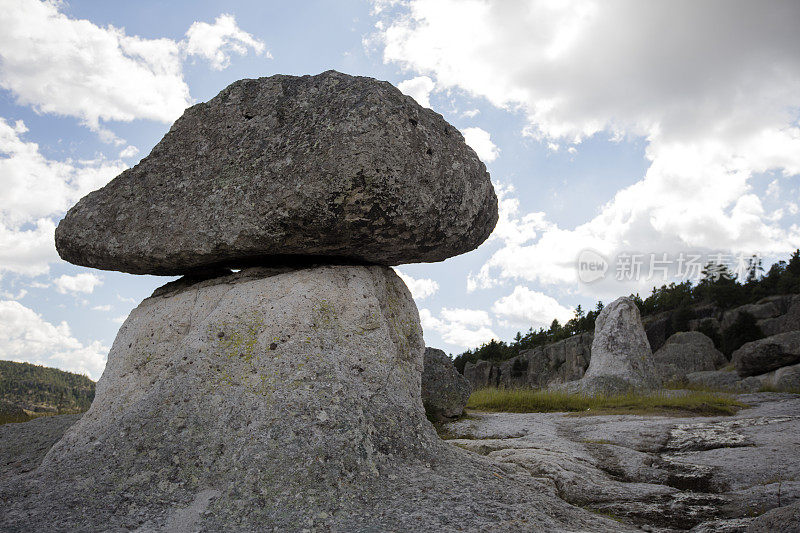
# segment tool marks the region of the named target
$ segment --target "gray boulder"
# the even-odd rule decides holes
[[[714,390],[737,392],[756,392],[761,388],[762,384],[760,380],[754,377],[741,378],[738,373],[732,370],[714,370],[712,371],[702,371],[690,373],[685,376],[686,382],[691,385],[695,385]]]
[[[612,522],[564,503],[541,482],[442,442],[425,416],[420,394],[424,346],[417,312],[408,289],[389,267],[323,266],[303,269],[252,269],[203,281],[181,280],[164,286],[134,309],[117,334],[90,410],[51,448],[36,471],[24,473],[18,468],[0,480],[0,531],[448,531],[516,531],[520,523],[537,531],[602,530]]]
[[[738,307],[723,313],[720,327],[723,330],[733,325],[741,313],[747,313],[751,315],[757,320],[768,319],[780,316],[783,312],[780,300],[774,298],[753,304],[749,304]]]
[[[732,353],[731,360],[740,376],[752,376],[769,372],[784,366],[800,363],[800,331],[792,331],[775,335],[747,343]]]
[[[469,381],[457,371],[451,360],[443,350],[427,347],[425,351],[422,378],[422,401],[426,411],[429,416],[439,420],[451,420],[461,416],[471,393],[471,389]]]
[[[208,102],[189,107],[147,157],[97,191],[90,193],[71,209],[56,229],[56,247],[62,259],[83,266],[142,274],[171,275],[203,270],[213,266],[242,267],[324,257],[386,265],[440,261],[476,248],[489,236],[497,221],[497,199],[484,165],[459,132],[438,114],[421,106],[387,82],[330,71],[314,76],[277,76],[236,81]]]
[[[628,297],[621,297],[604,308],[596,319],[595,332],[591,350],[591,360],[583,378],[573,385],[567,384],[566,390],[585,392],[589,394],[621,392],[632,389],[654,389],[660,384],[649,343],[641,319],[640,314],[633,300]]]
[[[764,374],[756,376],[763,386],[782,391],[800,392],[800,364],[782,367],[774,371]]]
[[[712,340],[704,334],[697,332],[679,332],[670,336],[662,347],[654,353],[653,357],[659,377],[665,381],[678,380],[683,380],[688,373],[714,370],[724,365],[727,361],[723,354],[715,348]]]
[[[794,331],[800,330],[800,294],[793,296],[783,296],[781,301],[788,307],[786,313],[774,318],[767,318],[759,321],[758,324],[764,334],[768,336]]]

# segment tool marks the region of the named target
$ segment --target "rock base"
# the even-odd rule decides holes
[[[417,311],[406,287],[390,268],[373,266],[323,266],[299,270],[252,269],[200,282],[179,281],[162,287],[130,314],[116,338],[92,408],[49,451],[36,471],[4,477],[0,493],[5,507],[0,529],[53,530],[285,531],[482,530],[570,530],[605,529],[609,522],[565,503],[535,478],[503,468],[440,441],[425,416],[419,391],[424,346]]]

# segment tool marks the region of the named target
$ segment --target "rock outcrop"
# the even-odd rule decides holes
[[[766,297],[753,304],[747,304],[725,311],[712,304],[699,304],[686,309],[692,318],[687,323],[689,331],[696,331],[707,328],[717,335],[721,335],[725,329],[733,324],[740,315],[745,312],[752,315],[765,336],[800,330],[800,295],[787,294]],[[673,320],[678,309],[644,317],[643,321],[651,347],[656,352],[671,335],[677,332]]]
[[[56,230],[56,248],[63,259],[82,266],[144,274],[177,275],[222,266],[237,268],[314,258],[327,258],[386,265],[440,261],[476,248],[489,236],[497,221],[497,200],[484,165],[459,132],[438,114],[422,107],[387,82],[329,71],[316,76],[278,76],[236,81],[209,102],[189,107],[147,157],[97,191],[90,193],[69,211]]]
[[[785,366],[800,363],[800,330],[775,335],[745,344],[737,350],[733,352],[731,360],[740,376],[752,376],[769,372]]]
[[[557,388],[574,392],[579,392],[592,395],[602,393],[617,393],[633,389],[648,390],[657,387],[660,383],[653,360],[653,356],[642,323],[638,309],[630,297],[621,297],[604,308],[596,319],[595,332],[591,352],[591,359],[585,374],[580,380],[567,383]]]
[[[781,311],[786,311],[772,317],[763,319],[757,322],[762,331],[766,336],[770,336],[787,332],[800,330],[800,295],[794,295],[792,296],[783,296],[776,299],[780,306]]]
[[[469,381],[456,370],[451,359],[442,350],[426,347],[424,355],[421,395],[423,404],[429,417],[438,420],[451,420],[461,416],[471,393],[471,387]]]
[[[713,341],[704,334],[697,332],[682,332],[671,335],[662,347],[653,354],[653,358],[658,376],[665,381],[679,381],[684,379],[687,374],[702,371],[712,371],[726,364],[727,360],[721,352],[715,348]]]
[[[417,311],[405,284],[387,266],[328,266],[300,269],[252,269],[203,281],[184,279],[161,288],[131,312],[115,340],[92,407],[45,456],[39,469],[28,473],[13,472],[0,481],[0,496],[4,506],[0,524],[2,530],[278,531],[479,530],[517,531],[521,525],[538,530],[601,530],[611,522],[561,501],[545,484],[440,441],[425,416],[419,391],[424,349]]]
[[[584,333],[544,346],[521,351],[518,356],[502,362],[480,361],[474,364],[467,362],[464,368],[464,375],[470,382],[474,389],[489,387],[500,387],[513,388],[517,387],[542,388],[552,385],[580,379],[584,374],[591,357],[592,333]]]
[[[542,347],[521,351],[519,355],[506,361],[481,361],[465,364],[464,373],[475,389],[490,386],[540,388],[580,379],[588,367],[591,356],[592,334],[585,333]],[[688,315],[694,317],[684,324],[692,332],[714,335],[721,335],[724,323],[726,327],[733,323],[742,312],[751,313],[764,334],[769,336],[777,334],[800,330],[800,295],[790,295],[767,296],[754,304],[745,305],[724,312],[714,304],[700,304],[688,308]],[[651,349],[657,353],[674,334],[684,332],[676,331],[675,310],[644,317],[642,321]],[[707,362],[691,368],[686,372],[673,372],[674,368],[657,370],[659,377],[663,370],[667,370],[666,381],[672,376],[691,373],[712,372],[722,364],[718,356],[718,349],[713,348],[701,358]],[[709,367],[707,363],[709,359],[716,363],[715,367]],[[724,378],[726,384],[732,379]]]

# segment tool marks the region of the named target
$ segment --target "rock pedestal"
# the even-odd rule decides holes
[[[440,441],[424,414],[419,388],[424,349],[417,311],[405,284],[388,267],[329,266],[300,269],[253,269],[194,283],[182,279],[162,287],[130,314],[115,340],[92,407],[47,454],[38,470],[0,488],[5,507],[0,528],[38,530],[298,531],[477,530],[517,531],[522,524],[537,529],[579,530],[603,526],[603,520],[558,500],[546,486]]]

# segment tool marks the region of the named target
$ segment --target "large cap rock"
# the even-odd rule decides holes
[[[679,332],[670,336],[662,347],[654,353],[653,357],[659,377],[665,381],[684,379],[687,374],[695,372],[715,370],[727,362],[723,354],[715,348],[712,339],[700,332]]]
[[[488,237],[497,221],[497,201],[486,169],[459,132],[438,114],[422,107],[387,82],[329,71],[316,76],[276,76],[236,81],[209,102],[189,107],[147,157],[96,192],[90,193],[69,211],[56,230],[56,246],[62,258],[78,265],[143,274],[180,274],[214,265],[238,267],[301,256],[335,257],[386,265],[438,261],[472,250]]]
[[[561,501],[549,487],[526,472],[517,472],[440,441],[425,416],[420,394],[424,345],[418,315],[409,291],[390,268],[377,266],[326,266],[299,270],[255,269],[192,284],[183,281],[168,284],[133,310],[115,339],[91,409],[53,447],[36,470],[26,473],[16,470],[0,480],[0,531],[423,531],[517,531],[521,528],[539,531],[605,531],[614,523]]]

